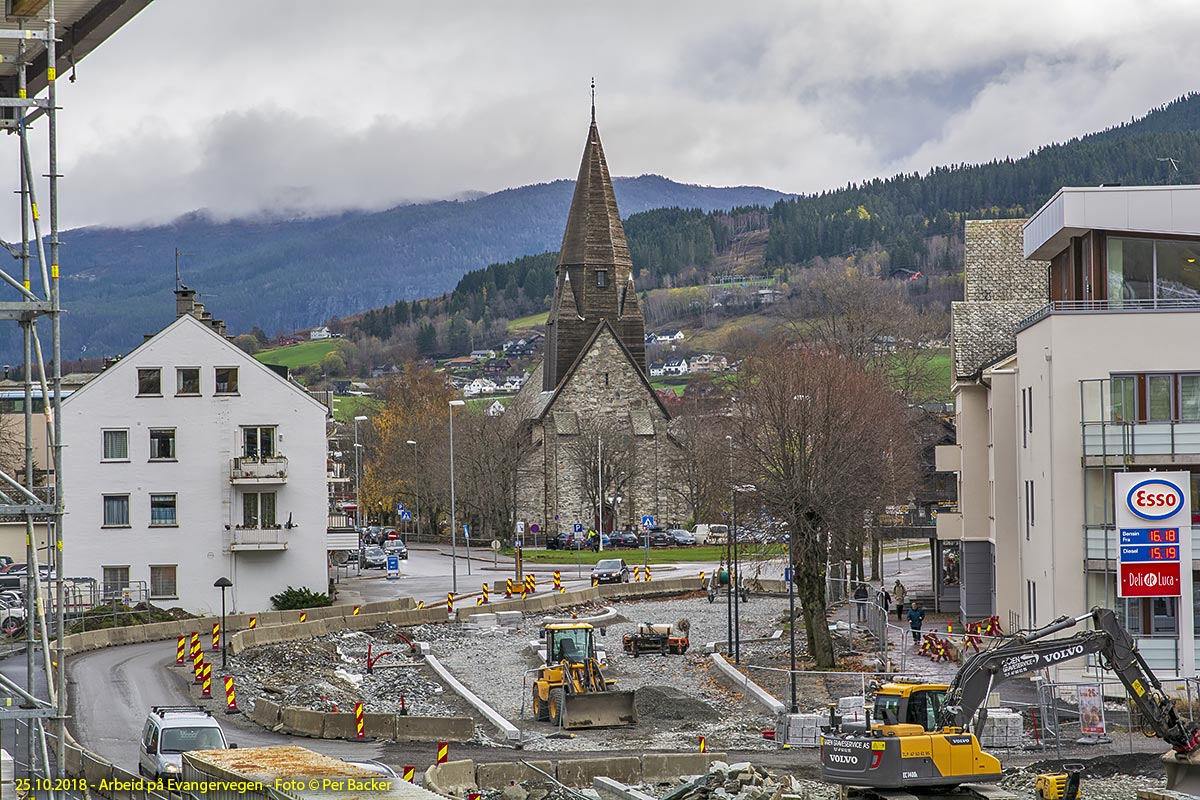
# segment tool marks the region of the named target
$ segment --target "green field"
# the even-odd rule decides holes
[[[519,330],[531,329],[535,327],[545,325],[548,318],[548,311],[512,320],[508,324],[507,329],[510,333]]]
[[[253,356],[260,362],[279,365],[292,369],[308,366],[318,366],[327,355],[337,349],[340,342],[335,339],[325,339],[277,348],[260,352]]]
[[[383,401],[374,397],[352,396],[338,396],[333,398],[334,408],[334,419],[340,422],[352,422],[355,416],[374,416],[383,408]]]

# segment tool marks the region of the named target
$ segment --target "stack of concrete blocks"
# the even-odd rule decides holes
[[[507,611],[499,611],[495,612],[496,622],[501,626],[507,628],[516,628],[521,625],[523,617],[522,612],[509,610]]]
[[[816,713],[783,714],[777,721],[775,740],[779,745],[786,744],[798,747],[818,747],[820,743],[820,726],[828,724],[827,715]]]
[[[864,698],[860,695],[839,698],[838,703],[838,713],[842,718],[844,722],[856,722],[865,721]]]
[[[982,748],[989,749],[1016,748],[1022,746],[1023,728],[1023,721],[1020,714],[1009,708],[997,708],[988,710],[988,716],[982,732],[978,736]]]

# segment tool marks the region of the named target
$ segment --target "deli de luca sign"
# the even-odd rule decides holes
[[[1118,596],[1124,598],[1149,597],[1178,597],[1181,593],[1181,564],[1190,564],[1191,519],[1190,477],[1188,472],[1142,472],[1138,473],[1117,473],[1115,477],[1115,504],[1118,533]]]

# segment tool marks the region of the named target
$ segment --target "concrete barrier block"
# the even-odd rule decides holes
[[[459,717],[405,716],[395,715],[393,737],[394,741],[425,742],[445,741],[450,742],[467,742],[474,736],[474,720],[468,717]]]
[[[436,793],[445,795],[460,794],[476,788],[474,763],[469,759],[459,761],[449,761],[443,764],[431,766],[425,772],[425,788]]]
[[[636,784],[642,782],[642,770],[641,759],[636,756],[606,758],[561,760],[557,764],[557,779],[568,786],[575,787],[591,787],[595,776],[608,777],[626,784]]]
[[[321,737],[327,739],[335,739],[350,740],[356,738],[356,723],[354,713],[325,713]]]
[[[68,745],[65,748],[65,758],[67,774],[74,777],[81,777],[83,774],[83,752],[81,748]]]
[[[111,780],[112,772],[112,765],[85,752],[82,756],[82,771],[90,786],[99,786],[101,782]]]
[[[389,713],[372,713],[364,713],[364,734],[366,738],[396,740],[396,720],[398,715]]]
[[[101,632],[106,640],[109,646],[129,644],[131,638],[129,629],[124,627],[109,628]]]
[[[308,736],[314,738],[321,738],[323,734],[325,715],[321,712],[296,707],[286,706],[281,708],[280,719],[284,729],[291,733]]]
[[[533,785],[540,783],[551,784],[550,780],[523,763],[515,762],[503,762],[499,763],[481,763],[476,766],[476,782],[479,788],[500,789],[519,783],[525,783]],[[551,761],[527,761],[531,765],[553,776],[555,770]]]
[[[643,754],[642,759],[642,781],[647,783],[656,782],[675,782],[680,776],[699,775],[707,773],[711,761],[727,761],[726,753],[673,753]]]
[[[519,627],[523,618],[522,612],[518,610],[503,610],[496,612],[497,622],[504,627]]]
[[[280,705],[264,698],[255,699],[253,708],[250,715],[252,720],[268,729],[272,729],[279,723],[280,715]]]

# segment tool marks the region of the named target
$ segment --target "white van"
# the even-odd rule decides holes
[[[711,545],[726,544],[728,536],[728,526],[724,524],[697,524],[693,531],[698,545]]]

